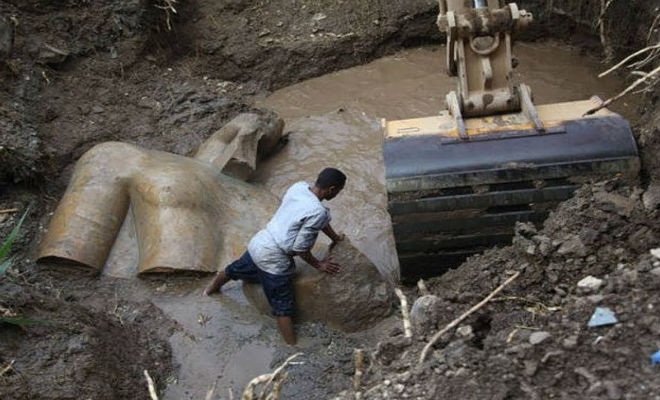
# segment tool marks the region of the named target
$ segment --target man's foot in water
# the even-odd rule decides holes
[[[219,292],[222,286],[227,283],[230,279],[225,273],[224,271],[219,271],[212,281],[204,290],[204,294],[208,296],[214,293]]]

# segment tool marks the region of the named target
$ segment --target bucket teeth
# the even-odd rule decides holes
[[[510,244],[515,223],[521,221],[540,225],[555,205],[571,197],[581,181],[600,177],[607,178],[622,174],[637,176],[639,169],[638,152],[629,124],[618,115],[609,112],[605,115],[564,121],[543,134],[530,129],[499,130],[490,138],[482,133],[478,140],[448,140],[441,127],[437,133],[411,130],[411,134],[386,136],[383,150],[386,170],[388,203],[403,279],[409,279],[440,274],[448,268],[457,267],[469,256],[493,246]]]

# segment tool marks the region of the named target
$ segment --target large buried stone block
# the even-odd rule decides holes
[[[335,328],[350,332],[368,328],[390,313],[393,301],[393,288],[381,275],[371,261],[359,251],[346,239],[330,250],[332,257],[342,268],[338,274],[330,275],[320,272],[308,265],[300,265],[294,279],[294,287],[296,306],[296,319],[310,321],[322,321]],[[262,312],[270,314],[270,308],[261,285],[244,283],[243,290],[249,301]]]

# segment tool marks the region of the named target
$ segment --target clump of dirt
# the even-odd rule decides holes
[[[84,398],[107,399],[136,399],[136,393],[147,393],[147,386],[143,371],[147,370],[162,389],[173,372],[170,350],[160,330],[173,329],[170,322],[151,304],[131,305],[133,312],[122,318],[122,308],[115,308],[113,313],[96,311],[78,304],[74,295],[68,295],[61,299],[51,294],[45,295],[33,287],[11,283],[5,280],[0,285],[1,312],[5,317],[18,316],[36,321],[36,326],[19,327],[0,322],[0,384],[4,398],[25,399],[63,399]]]
[[[363,398],[464,398],[468,399],[551,398],[650,398],[660,390],[656,377],[658,372],[651,364],[649,356],[659,350],[660,318],[657,313],[660,302],[660,261],[648,252],[660,245],[660,210],[645,208],[643,191],[629,188],[615,180],[584,187],[552,213],[540,231],[530,224],[518,224],[513,246],[488,251],[470,259],[462,266],[428,282],[431,293],[437,297],[432,310],[421,315],[411,315],[411,319],[423,321],[411,340],[404,338],[399,330],[393,331],[390,339],[380,343],[373,354],[371,374],[363,387]],[[466,319],[457,330],[451,329],[437,344],[424,363],[417,364],[422,348],[432,335],[484,298],[515,271],[522,271],[521,275],[492,301]],[[612,309],[619,323],[591,329],[586,325],[597,306]],[[591,288],[580,288],[577,283],[589,276],[599,279],[599,283]]]

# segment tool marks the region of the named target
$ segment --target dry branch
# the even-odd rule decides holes
[[[283,364],[271,373],[258,376],[251,380],[246,387],[241,397],[241,400],[255,400],[255,388],[260,384],[264,384],[263,390],[258,398],[260,400],[278,400],[280,393],[282,384],[288,375],[282,373],[283,369],[295,358],[303,354],[304,353],[296,353],[284,361]],[[268,386],[273,382],[273,386],[267,398]]]
[[[12,208],[10,209],[4,209],[0,210],[0,214],[13,213],[15,213],[19,211],[19,209],[17,208]]]
[[[655,31],[656,27],[660,21],[660,11],[658,14],[651,25],[647,38],[647,43],[650,41]]]
[[[395,292],[400,301],[401,305],[401,311],[403,320],[404,332],[404,336],[408,338],[408,337],[412,337],[412,333],[411,324],[409,316],[409,312],[408,307],[407,300],[400,288],[395,288]]]
[[[147,370],[145,368],[144,373],[145,377],[147,381],[148,387],[149,392],[151,400],[158,400],[158,397],[155,388],[154,382],[150,376]]]
[[[260,396],[259,395],[259,400],[264,400],[266,395],[266,391],[269,385],[274,380],[279,377],[285,367],[294,359],[304,353],[296,353],[285,360],[285,362],[279,367],[270,375],[270,379],[266,383]],[[287,377],[285,375],[282,381]]]
[[[417,285],[421,295],[424,296],[429,295],[430,293],[423,279],[420,279],[417,283]]]
[[[205,400],[212,400],[217,384],[217,378],[211,388],[207,391],[207,393],[205,397]]]
[[[166,21],[167,29],[171,31],[172,30],[171,23],[171,15],[173,14],[177,14],[177,9],[173,6],[176,4],[178,0],[162,0],[162,5],[156,5],[157,8],[164,10],[164,11],[166,15]]]
[[[611,68],[597,76],[601,78],[609,74],[624,65],[629,61],[634,58],[646,52],[651,50],[660,49],[660,43],[652,46],[649,46],[634,53],[624,59]]]
[[[15,360],[13,360],[9,362],[9,364],[0,370],[0,377],[4,376],[5,374],[13,369],[13,365],[15,362]]]
[[[429,351],[432,347],[442,336],[445,333],[456,326],[473,313],[480,309],[492,299],[496,295],[519,276],[522,272],[518,271],[499,286],[485,298],[466,312],[443,328],[443,329],[436,333],[429,342],[424,347],[419,359],[419,364],[423,363]]]
[[[353,381],[353,386],[355,391],[358,391],[361,385],[362,380],[364,365],[364,354],[365,356],[364,350],[360,349],[355,349],[354,351],[355,373]]]
[[[589,110],[584,115],[590,115],[606,107],[632,91],[640,85],[645,82],[650,78],[660,75],[660,66],[651,71],[637,80],[623,91],[617,95],[600,104],[600,105]]]

